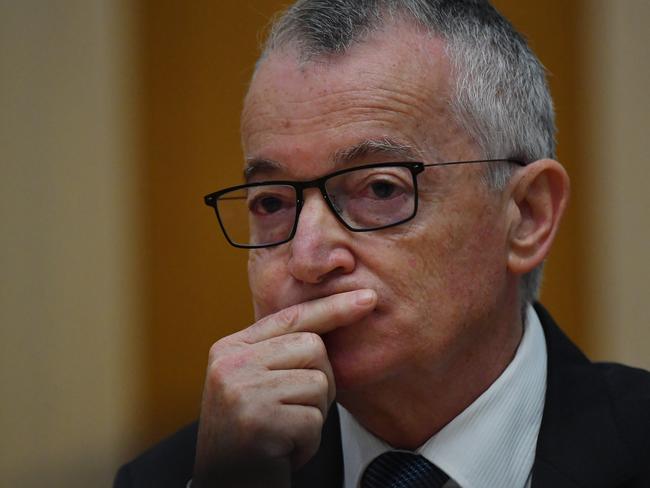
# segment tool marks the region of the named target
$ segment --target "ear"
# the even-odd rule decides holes
[[[559,226],[560,221],[568,202],[570,190],[569,177],[561,164],[554,160],[544,159],[531,163],[517,171],[511,180],[509,210],[509,235],[508,270],[517,275],[522,275],[530,271],[543,262],[549,251]]]

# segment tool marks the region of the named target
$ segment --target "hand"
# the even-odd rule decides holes
[[[320,335],[357,321],[372,311],[376,303],[376,293],[371,290],[355,290],[295,305],[263,318],[248,328],[220,340],[213,345],[210,351],[201,410],[193,486],[239,486],[289,487],[292,470],[301,466],[313,456],[319,447],[322,425],[335,395],[334,378],[325,347]]]

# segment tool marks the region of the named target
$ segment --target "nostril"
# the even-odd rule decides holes
[[[321,283],[328,280],[332,279],[336,277],[347,273],[346,268],[342,266],[339,266],[329,271],[323,275],[319,276],[317,279],[317,283]]]
[[[301,241],[295,242],[291,247],[291,253],[288,264],[288,269],[290,273],[297,281],[312,284],[318,284],[340,275],[352,272],[356,267],[354,255],[339,234],[341,230],[321,231],[319,238],[309,242]]]

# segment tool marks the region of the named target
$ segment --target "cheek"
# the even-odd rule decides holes
[[[485,298],[478,295],[485,293],[486,288],[493,288],[505,272],[505,259],[507,255],[503,249],[503,233],[494,210],[489,208],[478,208],[457,212],[450,208],[437,215],[445,215],[443,219],[413,228],[410,236],[404,236],[394,250],[404,253],[405,258],[395,265],[395,271],[391,278],[393,282],[393,289],[404,302],[434,304],[437,310],[446,309],[448,313],[454,313],[451,309],[457,309],[455,313],[460,313],[473,301],[481,301]],[[473,219],[468,219],[469,214],[477,216]]]
[[[472,210],[473,219],[469,219],[465,216],[459,215],[449,224],[443,228],[443,235],[438,237],[445,243],[439,247],[438,264],[430,264],[432,272],[437,272],[440,280],[444,285],[443,296],[450,300],[456,300],[462,308],[491,301],[486,295],[492,294],[500,285],[499,280],[505,275],[506,265],[505,259],[507,255],[505,251],[502,226],[494,209],[484,207]]]
[[[248,272],[249,286],[251,291],[256,320],[284,308],[281,301],[283,296],[286,296],[283,284],[287,281],[283,278],[286,274],[286,267],[283,260],[276,257],[272,256],[273,250],[262,250],[250,251],[248,262]]]

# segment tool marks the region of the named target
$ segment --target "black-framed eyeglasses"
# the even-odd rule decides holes
[[[422,162],[392,162],[369,164],[336,171],[309,181],[274,180],[233,186],[210,194],[204,197],[205,204],[214,208],[222,231],[230,244],[239,248],[261,248],[279,245],[290,241],[295,234],[301,209],[304,203],[304,189],[318,188],[327,205],[341,224],[351,232],[363,232],[379,230],[399,225],[413,219],[418,209],[417,176],[428,167],[497,162],[508,162],[523,166],[524,162],[513,159],[489,159],[485,160],[455,161],[426,164]]]

